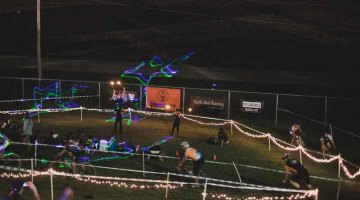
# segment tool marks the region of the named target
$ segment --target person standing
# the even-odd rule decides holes
[[[34,123],[33,118],[32,120],[29,113],[27,114],[25,114],[24,119],[23,128],[23,132],[21,138],[22,143],[30,143],[30,139],[31,139],[33,135],[33,131]],[[28,150],[30,150],[31,146],[28,146]]]
[[[119,129],[120,133],[123,133],[123,128],[122,124],[123,118],[123,114],[125,111],[125,110],[121,104],[116,104],[116,106],[114,110],[115,118],[114,129],[114,133],[116,133],[117,127],[119,124]]]
[[[181,113],[179,111],[175,111],[174,113],[174,117],[175,117],[173,122],[171,134],[169,135],[173,136],[173,134],[176,127],[177,134],[175,135],[179,136],[180,119]]]

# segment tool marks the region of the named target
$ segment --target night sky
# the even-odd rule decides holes
[[[347,95],[357,92],[353,91],[344,93],[344,88],[352,88],[357,81],[355,70],[359,63],[360,41],[360,9],[358,1],[345,1],[301,0],[285,2],[270,0],[266,1],[246,0],[219,1],[215,0],[199,1],[188,0],[182,1],[134,1],[112,0],[97,1],[83,0],[77,2],[48,0],[42,3],[42,53],[44,70],[75,72],[98,73],[109,75],[119,73],[123,70],[155,55],[168,59],[174,58],[188,52],[195,52],[194,56],[184,66],[179,78],[198,79],[212,81],[237,82],[261,85],[268,84],[292,86],[304,86],[310,91],[315,88],[337,95]],[[36,23],[35,2],[25,1],[2,0],[0,8],[0,23],[2,27],[0,41],[0,66],[8,68],[36,69]],[[192,76],[194,70],[199,74]]]

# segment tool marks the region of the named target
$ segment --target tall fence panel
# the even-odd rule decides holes
[[[0,104],[0,109],[3,110],[8,110],[19,109],[19,102],[13,102],[9,101],[5,102],[7,100],[18,100],[23,98],[23,91],[22,89],[23,85],[23,81],[22,79],[2,78],[0,80],[1,90],[0,101],[4,101]]]
[[[98,104],[98,84],[95,82],[82,82],[64,81],[60,81],[61,85],[61,95],[65,97],[69,97],[73,96],[76,98],[70,98],[71,101],[76,105],[89,108],[97,108]],[[63,100],[66,101],[66,99]]]
[[[231,92],[230,98],[230,102],[231,106],[230,113],[231,119],[247,124],[254,127],[271,128],[275,128],[276,108],[276,94],[262,94],[258,93],[238,92]]]
[[[320,124],[314,121],[324,121],[326,112],[325,103],[325,98],[303,96],[287,95],[279,95],[278,126],[278,130],[285,135],[289,134],[288,131],[289,127],[295,122],[300,124],[302,129],[305,134],[303,138],[307,146],[312,146],[315,148],[319,148],[319,138],[323,135],[324,129],[327,127],[323,124]],[[304,118],[305,115],[308,118]]]
[[[191,108],[191,114],[211,117],[224,119],[228,119],[228,106],[229,92],[227,91],[212,90],[194,89],[190,89],[186,88],[185,91],[184,104],[185,112],[189,112],[189,108]]]

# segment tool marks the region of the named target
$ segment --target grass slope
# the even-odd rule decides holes
[[[179,143],[185,140],[204,153],[206,159],[210,161],[215,153],[217,156],[217,160],[221,162],[234,162],[239,164],[259,166],[272,169],[283,170],[283,165],[280,157],[284,152],[272,144],[272,149],[269,153],[267,140],[252,139],[234,130],[230,143],[223,148],[206,144],[206,139],[216,133],[218,127],[209,127],[182,120],[181,129],[181,137],[173,139],[163,145],[164,152],[171,156],[175,156],[175,151],[180,150]],[[112,114],[84,113],[84,122],[80,122],[80,113],[69,113],[45,114],[41,116],[41,123],[36,128],[36,132],[40,135],[45,135],[50,131],[62,134],[66,134],[71,131],[75,133],[81,130],[87,134],[96,135],[105,139],[112,135],[112,124],[104,122]],[[76,199],[80,199],[84,194],[93,194],[99,199],[137,199],[163,199],[165,195],[165,190],[132,190],[87,184],[83,184],[67,178],[55,177],[55,197],[66,184],[73,187],[76,193]],[[148,145],[169,134],[172,122],[170,118],[160,117],[146,117],[145,119],[124,128],[125,135],[117,135],[118,141],[131,138],[135,144]],[[283,174],[238,166],[243,182],[278,187],[286,187],[282,184]],[[207,163],[203,169],[209,177],[237,181],[238,180],[234,167],[230,165],[216,165]],[[337,164],[318,164],[303,157],[305,166],[309,169],[311,175],[337,178]],[[332,182],[312,179],[313,186],[320,189],[320,199],[325,200],[336,199],[337,182]],[[104,166],[137,169],[142,170],[141,156],[127,159],[97,162],[92,164]],[[170,199],[201,199],[201,189],[183,188],[175,191],[171,190],[169,194]],[[162,172],[175,172],[176,160],[167,160],[163,163],[155,160],[146,165],[146,170]],[[360,192],[358,184],[342,183],[340,199],[360,199]],[[50,199],[49,177],[36,177],[35,180],[43,199]],[[267,193],[227,190],[209,187],[209,192],[225,192],[234,196],[263,195]],[[97,175],[129,177],[142,177],[142,174],[118,172],[107,170],[98,170]],[[8,191],[10,186],[10,180],[1,178],[0,196]],[[39,156],[49,156],[53,150],[41,147],[39,151]],[[166,179],[162,176],[146,175],[147,178]],[[25,157],[30,157],[32,152],[21,154]],[[296,153],[291,153],[297,158]],[[230,129],[226,127],[228,134]]]

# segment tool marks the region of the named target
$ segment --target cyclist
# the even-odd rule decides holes
[[[299,145],[301,141],[303,136],[303,132],[299,124],[298,123],[294,123],[289,129],[289,132],[292,137],[291,144],[295,145]]]
[[[294,187],[298,189],[300,188],[300,181],[306,182],[305,183],[308,189],[311,189],[312,187],[310,183],[310,180],[308,170],[297,160],[290,157],[290,154],[286,153],[280,158],[285,161],[285,178],[283,181],[283,183],[291,182],[289,183]]]
[[[0,132],[0,159],[4,158],[3,157],[3,153],[6,147],[10,145],[10,140],[4,135]]]
[[[335,143],[333,139],[332,135],[328,134],[329,133],[324,133],[324,136],[322,137],[320,137],[320,141],[323,155],[323,158],[326,159],[326,153],[336,153],[334,152],[336,147],[335,148]]]
[[[79,144],[79,143],[72,140],[65,139],[64,142],[65,142],[64,147],[55,157],[55,159],[61,158],[65,156],[69,156],[73,162],[72,163],[73,174],[74,173],[76,173],[76,164],[79,162],[83,155],[83,149]]]
[[[185,163],[187,159],[191,159],[193,162],[193,174],[194,172],[196,186],[199,187],[199,185],[198,176],[201,169],[205,162],[205,160],[203,156],[199,151],[194,148],[190,147],[190,145],[189,143],[184,141],[184,142],[181,143],[182,148],[185,150],[185,154],[183,158],[181,160],[178,165],[178,168],[182,168],[180,167]]]

